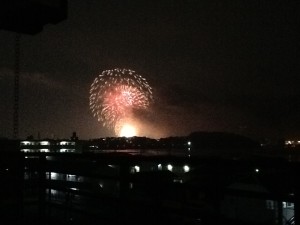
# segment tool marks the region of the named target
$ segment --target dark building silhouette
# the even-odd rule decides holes
[[[245,154],[251,154],[257,150],[261,147],[259,143],[245,136],[239,135],[233,133],[217,132],[193,132],[187,137],[190,143],[192,151],[192,154],[212,155],[227,156],[231,157],[235,155],[237,156],[241,156]]]

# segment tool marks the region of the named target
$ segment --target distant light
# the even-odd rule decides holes
[[[192,149],[189,147],[188,150],[189,151]]]
[[[50,188],[51,195],[55,195],[59,192],[57,190],[51,189]]]
[[[181,179],[174,179],[173,182],[176,183],[183,183],[183,180]]]
[[[187,143],[190,147],[191,145],[191,141],[188,141]]]
[[[98,148],[98,146],[92,145],[90,145],[89,148]]]
[[[183,168],[184,172],[189,172],[190,171],[190,167],[188,165],[184,165]]]
[[[162,165],[160,164],[158,164],[158,170],[162,170]]]
[[[71,190],[75,190],[75,191],[80,189],[76,188],[70,188]]]
[[[134,166],[135,172],[140,172],[140,167],[139,166],[135,166],[135,168]]]
[[[260,171],[257,167],[255,170],[256,174],[257,173]]]
[[[170,163],[169,165],[168,163],[167,168],[169,171],[172,171],[173,167]]]
[[[132,189],[133,189],[133,183],[129,183],[129,188]]]

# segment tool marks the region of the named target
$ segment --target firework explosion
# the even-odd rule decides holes
[[[152,92],[150,87],[145,78],[131,70],[125,69],[114,69],[112,70],[105,70],[97,77],[96,77],[91,86],[90,93],[90,108],[94,116],[97,117],[98,121],[102,122],[104,126],[114,130],[117,135],[120,135],[121,128],[131,120],[132,120],[132,114],[134,110],[147,109],[152,99]]]

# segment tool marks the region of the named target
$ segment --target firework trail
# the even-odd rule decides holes
[[[147,109],[152,101],[152,90],[146,79],[132,70],[126,69],[120,69],[104,70],[100,75],[96,77],[91,86],[90,91],[90,108],[93,114],[104,126],[114,130],[116,134],[118,134],[122,125],[126,121],[131,119],[133,110]]]

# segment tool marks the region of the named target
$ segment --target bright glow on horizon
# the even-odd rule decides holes
[[[136,132],[135,126],[134,128],[133,126],[128,124],[124,124],[121,129],[120,131],[120,135],[118,136],[125,137],[132,137],[137,135]]]

